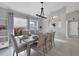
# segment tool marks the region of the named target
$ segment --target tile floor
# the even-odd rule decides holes
[[[79,39],[77,38],[65,39],[63,40],[55,38],[55,47],[48,51],[46,55],[47,56],[79,56]],[[0,56],[12,56],[12,53],[13,49],[14,48],[11,47],[7,48],[0,50]],[[38,56],[38,53],[36,51],[32,50],[31,51],[31,56]],[[27,56],[27,52],[26,51],[22,51],[24,52],[19,53],[19,56]]]

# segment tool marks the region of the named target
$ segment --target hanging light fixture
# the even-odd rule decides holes
[[[44,11],[43,2],[40,2],[42,6],[41,9],[41,13],[40,14],[36,14],[36,16],[46,19],[48,18],[44,16]]]

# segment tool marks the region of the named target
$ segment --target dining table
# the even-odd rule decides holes
[[[29,38],[27,39],[23,38],[23,37],[24,36],[18,37],[18,38],[22,40],[23,39],[23,42],[27,44],[27,56],[30,56],[31,50],[31,45],[39,39],[36,39],[40,36],[37,35],[32,35],[27,37]],[[35,39],[35,37],[36,37],[36,38]]]

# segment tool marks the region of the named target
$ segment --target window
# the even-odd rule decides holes
[[[14,30],[15,36],[23,35],[22,34],[23,30],[27,30],[28,27],[27,26],[28,22],[27,24],[27,19],[22,18],[14,17]]]
[[[27,27],[27,20],[22,18],[14,17],[14,27]]]
[[[29,25],[30,23],[30,29],[34,34],[38,29],[38,21],[36,20],[30,20]]]

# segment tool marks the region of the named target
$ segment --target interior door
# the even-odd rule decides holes
[[[76,21],[72,22],[70,22],[70,28],[69,26],[70,30],[70,35],[73,35],[78,36],[78,22]]]

